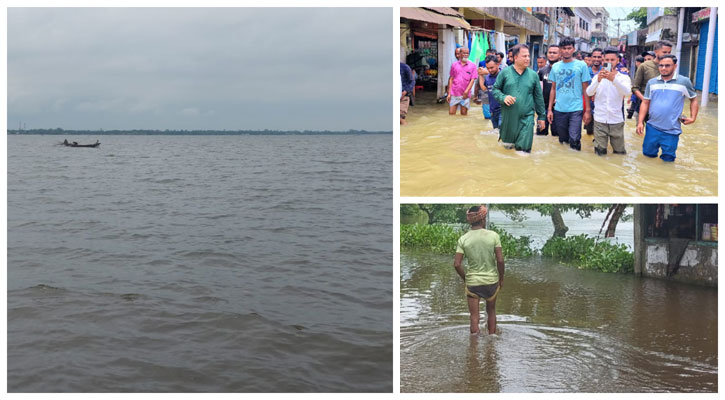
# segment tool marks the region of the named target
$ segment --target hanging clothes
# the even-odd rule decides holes
[[[503,52],[505,55],[506,51],[506,48],[505,43],[506,43],[505,39],[505,35],[501,32],[497,32],[496,35],[496,47],[497,51]]]
[[[479,32],[473,34],[470,54],[469,55],[469,61],[473,62],[478,67],[478,63],[482,56],[482,38]]]
[[[489,49],[488,41],[488,37],[487,33],[483,32],[481,33],[480,34],[481,52],[481,56],[480,61],[484,61],[485,59],[486,53]]]

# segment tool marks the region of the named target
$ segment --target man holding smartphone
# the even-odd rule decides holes
[[[631,82],[628,76],[617,71],[616,66],[619,62],[619,55],[616,48],[607,48],[604,52],[604,64],[592,80],[592,84],[587,87],[586,92],[590,97],[594,97],[593,129],[596,155],[606,155],[609,141],[614,154],[626,154],[624,143],[624,117],[622,111],[623,100],[631,91]]]
[[[695,122],[699,108],[695,90],[689,79],[676,73],[677,65],[677,59],[673,54],[660,56],[658,68],[661,75],[648,81],[643,98],[638,117],[637,134],[641,136],[645,128],[645,115],[649,114],[649,119],[646,124],[646,132],[643,144],[643,154],[648,157],[657,157],[660,148],[662,149],[661,160],[672,163],[675,159],[679,136],[682,132],[681,124],[689,125]],[[690,118],[681,116],[684,106],[684,97],[690,98]]]

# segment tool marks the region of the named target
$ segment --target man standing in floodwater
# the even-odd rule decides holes
[[[551,44],[547,50],[547,63],[544,67],[539,69],[538,74],[542,87],[545,108],[548,107],[550,93],[551,91],[551,83],[549,80],[549,74],[553,65],[559,61],[559,46],[555,44]],[[544,129],[537,129],[537,135],[547,135],[550,125],[548,119],[545,121],[545,125]],[[551,128],[552,136],[558,136],[552,124]]]
[[[529,153],[532,147],[534,126],[534,112],[537,113],[539,129],[544,129],[545,110],[542,92],[537,73],[528,67],[530,58],[528,45],[518,44],[511,49],[514,61],[512,65],[500,72],[493,88],[493,94],[495,98],[502,106],[501,112],[500,139],[506,148],[514,147],[518,151]]]
[[[469,51],[467,48],[463,47],[460,50],[460,59],[452,65],[450,70],[449,87],[449,93],[447,100],[449,103],[449,115],[455,115],[459,105],[461,110],[461,115],[467,115],[467,112],[470,107],[470,93],[474,82],[477,77],[477,69],[473,62],[468,61]]]
[[[489,334],[494,334],[496,330],[496,312],[495,307],[497,294],[502,289],[504,278],[505,265],[499,236],[496,232],[484,229],[487,212],[487,208],[483,205],[471,207],[468,211],[466,216],[471,228],[468,232],[459,238],[454,259],[454,267],[459,276],[464,280],[464,286],[470,314],[470,334],[477,334],[481,331],[479,327],[480,315],[480,299],[483,298],[486,302],[487,324]],[[468,265],[465,271],[462,266],[464,255]]]
[[[486,74],[484,79],[479,78],[479,83],[480,89],[487,92],[488,100],[490,106],[491,120],[493,125],[493,129],[498,129],[501,121],[501,105],[495,98],[493,95],[493,87],[497,79],[499,72],[499,65],[497,61],[497,57],[494,55],[490,55],[485,59],[486,70]]]
[[[699,107],[694,86],[689,79],[676,73],[677,67],[677,58],[673,55],[664,55],[659,58],[658,68],[661,75],[652,79],[647,83],[639,113],[636,133],[641,136],[644,130],[645,116],[649,113],[649,119],[646,123],[646,132],[643,144],[643,154],[648,157],[657,157],[660,148],[662,149],[661,160],[672,163],[675,159],[679,136],[682,132],[681,123],[687,125],[694,123],[698,113]],[[682,114],[685,96],[690,99],[690,118],[686,117]]]
[[[640,99],[640,109],[641,107],[641,103],[644,98],[643,91],[650,80],[660,75],[658,65],[660,57],[671,54],[672,47],[672,43],[665,40],[661,40],[656,43],[654,47],[654,55],[649,52],[645,55],[645,62],[640,65],[635,74],[635,77],[632,83],[632,92]],[[646,123],[649,117],[645,115],[645,121]]]
[[[586,124],[592,119],[591,110],[587,107],[590,101],[589,96],[585,93],[591,78],[587,65],[582,61],[572,58],[575,43],[573,39],[565,38],[560,41],[559,45],[561,60],[552,67],[549,77],[552,84],[547,117],[550,123],[554,125],[559,137],[560,144],[568,143],[572,149],[581,150],[581,139],[582,121]],[[584,95],[584,103],[582,103],[582,95]]]
[[[631,93],[631,82],[628,75],[618,72],[616,66],[619,62],[618,48],[607,48],[604,52],[605,66],[599,69],[597,74],[593,76],[592,84],[587,87],[587,94],[595,99],[593,131],[595,143],[594,151],[598,155],[606,155],[609,142],[615,154],[626,154],[624,135],[624,117],[622,111],[623,99]]]

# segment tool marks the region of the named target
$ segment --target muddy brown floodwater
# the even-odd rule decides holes
[[[636,119],[626,120],[625,127],[626,155],[608,155],[601,157],[594,155],[592,137],[583,133],[581,153],[559,144],[557,138],[550,136],[535,136],[532,151],[529,155],[520,155],[499,145],[490,121],[483,118],[480,106],[474,105],[466,117],[448,115],[447,104],[436,104],[432,94],[424,93],[418,97],[416,105],[410,108],[407,125],[401,126],[400,141],[400,196],[717,196],[718,153],[717,128],[717,102],[712,102],[705,108],[701,108],[696,123],[683,128],[675,163],[669,163],[645,157],[641,152],[643,138],[635,134]],[[689,101],[685,102],[685,111],[689,116]]]
[[[497,301],[498,334],[471,337],[469,333],[469,316],[460,279],[452,267],[453,257],[401,250],[400,355],[401,392],[718,392],[717,290],[630,275],[602,273],[565,266],[537,257],[524,260],[507,260],[504,286]]]

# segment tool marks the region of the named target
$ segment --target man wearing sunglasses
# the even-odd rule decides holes
[[[689,79],[676,73],[677,67],[677,58],[673,55],[664,55],[659,58],[658,68],[660,75],[647,83],[639,113],[636,133],[641,136],[645,128],[645,115],[649,114],[649,119],[646,123],[646,132],[643,144],[643,154],[648,157],[657,157],[660,147],[662,150],[660,157],[663,161],[670,162],[675,161],[679,137],[682,132],[681,124],[689,125],[695,122],[698,111],[698,103],[695,90]],[[685,96],[690,99],[690,118],[682,114]]]
[[[659,57],[670,54],[672,49],[672,43],[665,40],[661,40],[656,43],[654,47],[654,55],[653,59],[649,60],[645,57],[646,61],[642,63],[636,72],[635,77],[632,83],[632,93],[642,101],[644,97],[642,91],[650,80],[658,76],[660,73],[657,66],[659,62]],[[647,116],[645,116],[645,121],[647,121]]]

